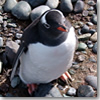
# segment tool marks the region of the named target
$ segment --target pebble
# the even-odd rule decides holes
[[[22,34],[18,33],[16,33],[15,37],[19,39],[22,37]]]
[[[97,89],[97,77],[92,75],[89,75],[85,77],[86,82],[87,82],[96,89]]]
[[[2,62],[0,60],[0,74],[2,71]]]
[[[19,1],[21,2],[18,2],[14,8],[12,10],[12,14],[19,19],[24,20],[30,19],[29,18],[29,16],[31,12],[31,8],[29,4],[28,3],[24,1]]]
[[[78,36],[77,35],[78,40],[86,40],[90,38],[91,36],[91,34],[89,33],[85,34],[82,35]]]
[[[75,96],[76,94],[76,89],[72,87],[67,91],[67,93],[66,94],[70,96]]]
[[[66,94],[63,94],[63,97],[69,97],[71,96],[67,96]]]
[[[20,44],[21,42],[22,41],[18,39],[14,41],[16,42],[14,43]]]
[[[80,85],[78,88],[78,92],[77,93],[78,97],[93,97],[95,92],[91,86],[87,85]]]
[[[20,78],[18,77],[14,77],[12,81],[11,80],[11,85],[14,89],[18,84],[19,86],[20,80]]]
[[[84,5],[85,5],[83,1],[79,0],[78,0],[75,5],[74,10],[75,13],[81,13],[83,11],[84,7]]]
[[[89,0],[91,1],[88,1],[88,5],[93,6],[95,5],[95,2],[93,0]]]
[[[0,16],[0,24],[4,23],[3,22],[3,18],[4,17]]]
[[[38,6],[42,5],[47,1],[45,0],[24,0],[26,1],[34,8]]]
[[[91,26],[95,25],[91,22],[87,22],[86,24],[90,26]]]
[[[96,12],[94,11],[89,11],[88,15],[91,16]]]
[[[4,5],[4,9],[6,12],[10,12],[13,8],[13,6],[14,8],[17,3],[17,1],[15,0],[6,0],[6,3]]]
[[[91,41],[96,42],[97,40],[97,32],[95,32],[90,38]]]
[[[95,24],[97,25],[97,15],[95,14],[93,14],[91,21]]]
[[[82,14],[84,17],[88,16],[88,13],[90,13],[86,10],[84,10]]]
[[[95,29],[91,29],[90,28],[89,33],[93,34],[97,31]]]
[[[15,28],[17,27],[16,23],[9,23],[8,22],[7,27],[12,28],[10,27]]]
[[[87,44],[88,48],[92,48],[93,46],[93,45],[92,41],[88,41]]]
[[[77,72],[73,69],[69,69],[68,72],[72,75],[73,75]]]
[[[96,42],[93,47],[92,51],[96,54],[97,54],[97,42]]]
[[[81,32],[84,33],[88,33],[89,32],[89,28],[86,24],[82,27]]]
[[[57,8],[59,3],[59,0],[47,0],[46,5],[50,7],[51,8]]]
[[[0,37],[0,47],[4,46],[3,45],[3,39],[4,38]]]
[[[2,6],[5,2],[7,0],[0,0],[0,6]]]
[[[90,61],[94,63],[96,63],[97,62],[94,57],[90,57],[89,60]]]
[[[73,67],[76,71],[80,66],[78,65],[72,65],[72,69]]]
[[[88,7],[88,11],[90,11],[94,10],[94,7],[92,5],[89,9]]]
[[[4,13],[3,12],[3,8],[4,7],[0,6],[0,14]]]
[[[67,12],[65,13],[69,12],[67,13],[72,12],[73,8],[73,6],[71,2],[71,0],[61,0],[60,6],[60,10],[63,12]]]
[[[84,43],[82,42],[78,44],[78,49],[76,50],[82,51],[80,50],[85,50],[87,47],[88,46]]]
[[[48,10],[50,10],[50,8],[48,6],[44,5],[40,6],[39,6],[33,9],[30,15],[32,21],[33,21],[38,17],[42,15],[42,14]]]
[[[7,25],[7,21],[3,21],[3,27],[4,29]]]
[[[79,55],[77,59],[79,60],[77,61],[83,62],[85,60],[85,56],[83,55]]]
[[[82,33],[81,34],[81,29],[78,29],[78,34],[81,35]],[[78,35],[77,37],[79,37]]]

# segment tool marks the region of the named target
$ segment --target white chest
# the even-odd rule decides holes
[[[27,54],[23,54],[21,58],[21,61],[20,70],[19,74],[22,80],[26,83],[46,83],[51,81],[59,77],[60,77],[60,75],[64,73],[71,65],[71,63],[72,61],[75,48],[76,41],[75,36],[75,34],[73,32],[73,27],[70,31],[69,35],[66,41],[60,45],[58,46],[52,47],[48,47],[41,44],[40,43],[34,44],[29,45],[29,48]]]

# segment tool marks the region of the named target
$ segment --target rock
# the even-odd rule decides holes
[[[90,61],[94,63],[96,63],[97,62],[94,57],[90,57],[89,60]]]
[[[97,32],[95,32],[90,38],[91,41],[96,42],[97,40]]]
[[[83,1],[79,0],[78,0],[75,5],[74,10],[75,13],[81,13],[83,11],[84,7],[84,5],[85,5]]]
[[[0,47],[4,46],[3,45],[3,39],[4,38],[0,37]]]
[[[20,78],[18,77],[14,77],[12,81],[11,80],[11,85],[14,89],[18,84],[19,86],[20,80]]]
[[[2,62],[0,60],[0,74],[2,71]]]
[[[85,56],[83,55],[79,55],[77,59],[79,59],[77,60],[81,62],[85,60]]]
[[[67,96],[66,94],[63,94],[63,97],[69,97],[71,96]]]
[[[85,77],[86,82],[87,82],[96,89],[97,89],[97,77],[92,75],[89,75]]]
[[[2,12],[4,11],[2,6],[0,6],[0,13],[4,13]]]
[[[92,17],[91,21],[95,24],[97,25],[97,15],[95,13]]]
[[[69,12],[67,13],[72,12],[73,8],[73,6],[71,2],[71,0],[61,0],[60,6],[60,10],[63,12],[67,12],[65,13]]]
[[[88,7],[88,11],[93,11],[94,9],[94,7],[92,5],[89,9]]]
[[[2,6],[5,2],[7,0],[0,0],[0,6]]]
[[[78,36],[77,35],[78,40],[86,40],[90,38],[91,36],[91,34],[89,33],[85,34],[82,35]]]
[[[21,42],[22,41],[18,39],[14,41],[16,42],[14,43],[20,44]]]
[[[59,3],[59,0],[47,0],[46,5],[50,7],[51,8],[57,8]]]
[[[78,65],[72,65],[72,69],[73,67],[76,71],[80,66]]]
[[[3,22],[3,18],[4,17],[0,16],[0,24],[4,23]]]
[[[88,85],[80,85],[78,88],[78,94],[77,92],[78,97],[93,97],[95,92],[94,91],[92,87]]]
[[[88,15],[91,16],[93,16],[95,13],[95,11],[89,11]]]
[[[24,20],[30,19],[29,18],[29,16],[31,12],[31,8],[29,4],[28,3],[24,1],[19,1],[21,2],[18,2],[14,8],[12,10],[12,14],[19,19]]]
[[[6,3],[4,5],[4,9],[6,12],[10,12],[13,8],[13,6],[14,8],[17,3],[17,1],[15,0],[6,0]]]
[[[91,1],[88,1],[88,5],[93,6],[95,5],[95,2],[93,0],[89,0]]]
[[[68,72],[72,75],[73,75],[77,72],[75,70],[71,69],[69,69]]]
[[[18,33],[16,33],[15,37],[19,39],[22,37],[22,34]]]
[[[96,42],[93,47],[92,51],[96,54],[97,54],[97,42]]]
[[[67,91],[67,93],[66,94],[71,96],[75,96],[76,94],[76,89],[72,87]]]
[[[7,25],[7,21],[3,21],[3,27],[4,29]]]
[[[90,26],[91,26],[95,25],[91,22],[87,22],[86,24]]]
[[[87,44],[88,48],[92,48],[93,46],[93,45],[92,41],[88,41]]]
[[[80,50],[85,50],[87,47],[88,46],[84,43],[82,42],[78,44],[78,49],[76,50],[82,51]]]
[[[78,29],[78,34],[81,35],[82,33],[81,34],[81,29]],[[77,36],[77,37],[81,38],[78,36]]]
[[[26,1],[34,8],[38,6],[42,5],[47,1],[45,0],[24,0]]]
[[[90,13],[86,10],[84,10],[82,14],[84,17],[88,16],[88,13]]]
[[[89,28],[86,24],[82,27],[81,32],[84,33],[88,33],[89,32]]]
[[[95,29],[91,29],[90,28],[89,33],[93,34],[97,31]]]
[[[32,21],[33,21],[38,17],[42,15],[42,14],[48,10],[50,10],[50,8],[48,6],[44,5],[40,6],[39,6],[33,9],[30,15]]]
[[[73,2],[79,1],[77,0],[70,0]]]
[[[16,23],[9,23],[8,22],[7,27],[12,28],[10,27],[15,28],[17,27]]]
[[[6,93],[5,97],[15,97],[10,93]]]

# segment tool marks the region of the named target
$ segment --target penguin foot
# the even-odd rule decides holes
[[[65,73],[61,75],[60,79],[66,82],[69,78],[71,81],[74,81],[74,79],[72,79],[71,75],[66,71]]]
[[[36,89],[37,87],[37,84],[27,84],[28,90],[28,92],[31,96],[32,94]]]

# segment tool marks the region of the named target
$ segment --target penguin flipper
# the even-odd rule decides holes
[[[15,57],[13,64],[13,69],[11,74],[10,81],[13,79],[16,72],[18,68],[17,69],[18,65],[18,62],[20,57],[24,51],[26,47],[25,47],[23,43],[22,43],[19,48]]]

